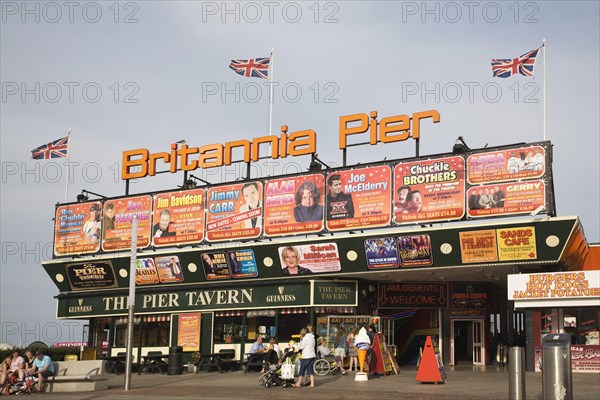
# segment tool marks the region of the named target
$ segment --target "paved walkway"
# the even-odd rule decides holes
[[[211,399],[263,399],[267,398],[308,400],[367,399],[385,400],[390,399],[432,400],[455,399],[475,400],[486,399],[508,399],[508,368],[486,367],[485,371],[478,367],[463,367],[447,368],[447,384],[420,384],[415,382],[416,372],[415,367],[402,367],[399,375],[394,375],[372,379],[367,382],[355,382],[353,373],[317,377],[316,388],[284,388],[280,387],[266,388],[259,386],[258,381],[259,373],[227,372],[221,374],[217,372],[193,374],[189,373],[177,376],[145,374],[132,376],[132,390],[124,392],[124,375],[110,375],[109,390],[83,393],[50,393],[38,394],[34,396],[50,400],[56,399],[141,400],[167,399],[177,397]],[[600,398],[600,374],[586,373],[573,373],[574,399],[589,400],[596,400]],[[526,376],[527,399],[542,400],[542,373],[528,372]]]

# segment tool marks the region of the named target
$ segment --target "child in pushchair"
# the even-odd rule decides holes
[[[290,387],[293,382],[294,384],[295,364],[297,354],[291,344],[285,351],[281,359],[267,367],[266,372],[259,377],[259,384],[267,388],[274,386]]]

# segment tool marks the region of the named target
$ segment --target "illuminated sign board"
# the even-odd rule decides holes
[[[448,285],[445,283],[419,282],[400,282],[396,283],[379,283],[378,308],[446,308],[448,305]]]

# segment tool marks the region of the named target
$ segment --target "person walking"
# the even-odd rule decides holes
[[[316,345],[314,335],[309,329],[305,327],[300,331],[301,339],[300,343],[296,347],[297,350],[302,350],[302,357],[298,379],[295,383],[290,386],[297,388],[301,387],[303,378],[307,373],[310,381],[309,388],[315,388],[314,369],[314,363],[316,359],[316,351],[315,353]]]

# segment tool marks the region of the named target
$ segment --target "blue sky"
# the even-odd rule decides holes
[[[537,62],[535,77],[491,78],[491,58],[514,58],[541,45],[543,37],[547,39],[547,137],[554,145],[554,176],[558,216],[580,215],[589,242],[600,242],[599,88],[600,4],[594,1],[502,2],[410,2],[274,2],[271,9],[262,2],[228,2],[197,2],[191,1],[75,2],[71,9],[60,3],[2,1],[2,21],[0,30],[2,185],[0,197],[2,257],[0,273],[2,341],[29,343],[37,338],[48,341],[76,339],[68,326],[54,320],[56,289],[39,264],[51,254],[53,205],[64,200],[66,170],[62,162],[37,162],[30,159],[30,150],[72,131],[71,161],[75,163],[67,200],[72,201],[82,188],[113,197],[125,193],[118,175],[123,150],[146,147],[155,152],[167,150],[170,143],[183,139],[193,146],[268,135],[268,91],[262,80],[239,77],[228,68],[229,59],[263,57],[275,48],[275,74],[274,133],[284,124],[293,130],[314,129],[317,133],[319,159],[334,165],[343,162],[338,145],[338,116],[378,110],[380,117],[436,109],[442,114],[440,124],[422,124],[421,155],[449,152],[459,134],[473,148],[542,140],[542,61]],[[411,142],[350,150],[348,164],[413,156],[415,148]],[[174,188],[181,183],[181,175],[166,174],[132,184],[132,193]],[[196,173],[212,182],[234,180],[243,173],[231,168]],[[309,159],[289,159],[274,165],[275,173],[306,170]],[[7,299],[29,299],[28,312]]]

